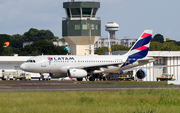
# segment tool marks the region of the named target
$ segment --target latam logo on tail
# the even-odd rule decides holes
[[[127,64],[123,64],[122,67],[124,67],[126,65],[131,64],[139,59],[140,59],[144,58],[147,54],[149,49],[150,42],[152,35],[152,33],[143,33],[131,49],[128,53],[128,57],[126,61],[127,62],[128,62]]]
[[[140,59],[146,56],[148,52],[149,48],[150,41],[152,36],[152,34],[147,33],[143,33],[134,46],[130,51],[129,55],[129,59],[130,58]]]

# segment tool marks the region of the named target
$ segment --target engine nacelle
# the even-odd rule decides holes
[[[67,73],[70,78],[80,78],[87,77],[87,71],[86,71],[82,69],[69,69]]]
[[[146,77],[146,73],[145,70],[140,69],[140,71],[139,69],[136,73],[136,77],[139,79],[142,79]]]
[[[120,73],[120,74],[124,74],[124,70],[123,69]]]

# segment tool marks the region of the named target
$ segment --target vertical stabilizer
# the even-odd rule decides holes
[[[145,30],[143,33],[132,47],[128,52],[126,55],[127,55],[129,60],[131,59],[135,60],[143,58],[147,55],[149,49],[151,37],[152,37],[152,32],[154,31],[150,30]]]

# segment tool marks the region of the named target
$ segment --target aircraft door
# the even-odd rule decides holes
[[[46,57],[41,57],[41,67],[46,67]]]

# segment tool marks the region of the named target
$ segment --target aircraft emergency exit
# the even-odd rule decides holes
[[[43,73],[48,73],[50,74],[52,78],[59,78],[64,77],[77,78],[78,81],[82,81],[83,77],[88,77],[90,81],[94,81],[96,77],[95,74],[104,73],[117,73],[123,71],[121,70],[125,70],[139,66],[141,66],[154,61],[156,60],[152,58],[147,58],[146,56],[148,52],[152,35],[152,30],[145,30],[136,42],[132,47],[126,54],[122,55],[84,55],[80,56],[78,55],[45,55],[33,57],[27,60],[25,63],[21,64],[20,68],[25,71],[30,72],[39,73],[43,76],[42,72]],[[146,76],[146,72],[141,69],[137,71],[136,76],[137,78],[142,79]]]

